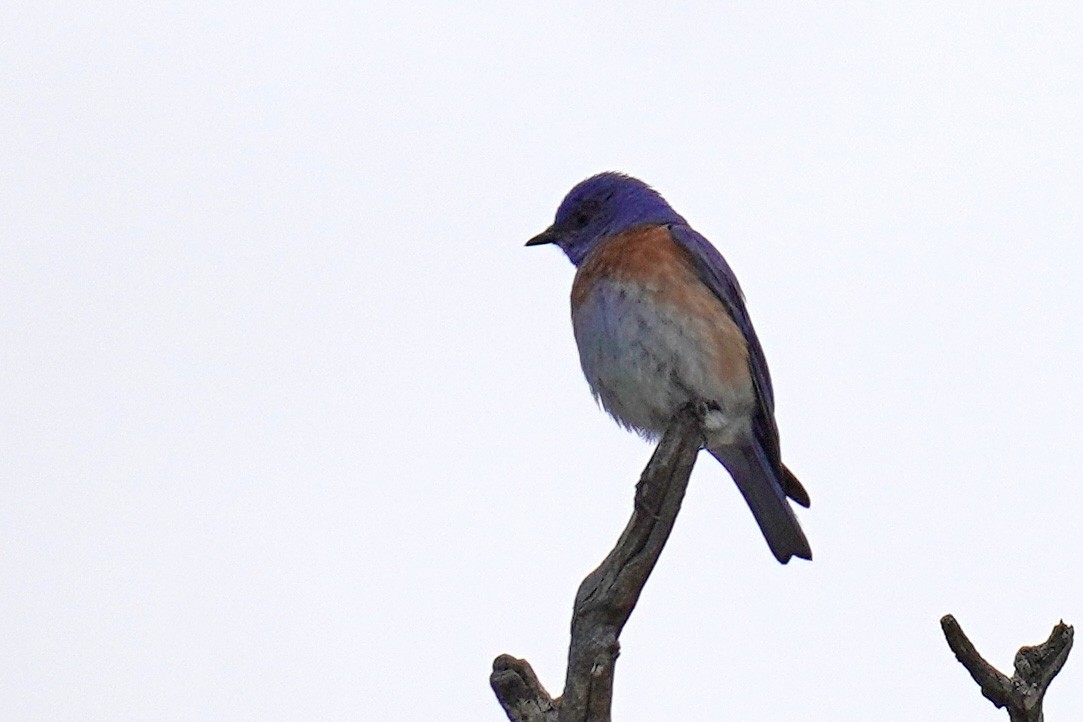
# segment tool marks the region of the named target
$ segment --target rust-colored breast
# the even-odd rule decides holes
[[[571,299],[573,312],[585,302],[599,282],[637,285],[645,295],[644,302],[655,302],[680,318],[700,341],[700,346],[709,357],[709,365],[725,384],[752,387],[748,348],[743,334],[721,301],[697,276],[686,250],[674,241],[668,229],[663,226],[641,226],[609,238],[592,251],[580,266],[572,286]]]
[[[679,249],[664,226],[642,226],[606,239],[588,255],[577,272],[572,289],[572,309],[583,303],[597,281],[604,279],[614,282],[636,282],[657,293],[665,294],[668,286],[671,293],[675,284],[686,280],[687,263],[678,255]]]

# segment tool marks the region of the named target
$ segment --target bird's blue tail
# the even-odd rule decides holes
[[[780,472],[775,470],[758,443],[754,441],[741,446],[730,446],[716,450],[709,450],[729,471],[751,510],[774,556],[784,565],[793,556],[811,560],[812,556],[809,544],[789,503],[780,478]]]

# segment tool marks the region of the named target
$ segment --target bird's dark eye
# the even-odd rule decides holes
[[[579,205],[573,213],[571,219],[573,226],[578,229],[583,228],[589,224],[600,211],[600,204],[594,200],[588,200]]]

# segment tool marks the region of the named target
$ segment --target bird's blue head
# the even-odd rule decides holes
[[[553,225],[527,242],[528,246],[552,243],[558,245],[577,266],[601,240],[639,225],[654,224],[684,223],[684,219],[673,210],[658,192],[640,180],[617,172],[605,172],[582,181],[570,191],[559,206]]]

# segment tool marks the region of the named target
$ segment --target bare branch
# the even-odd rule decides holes
[[[967,670],[980,687],[983,695],[1000,709],[1009,703],[1011,692],[1011,680],[997,670],[982,657],[965,634],[953,616],[949,614],[941,618],[941,625],[948,644],[957,659]]]
[[[1072,646],[1074,629],[1061,621],[1055,626],[1049,638],[1040,645],[1021,648],[1015,658],[1015,673],[1010,679],[990,665],[977,651],[950,613],[941,619],[941,625],[949,646],[960,663],[964,666],[981,688],[982,694],[998,708],[1007,708],[1011,722],[1043,722],[1042,706],[1045,694],[1051,682],[1063,666]]]
[[[609,722],[612,698],[615,663],[619,652],[619,635],[631,614],[668,538],[680,507],[697,454],[703,443],[700,410],[690,407],[683,410],[670,425],[637,484],[633,514],[616,545],[599,567],[586,577],[577,592],[573,614],[568,666],[564,694],[554,701],[541,686],[528,663],[505,655],[496,658],[490,682],[511,722]]]
[[[501,655],[494,660],[490,684],[511,722],[557,722],[557,711],[553,700],[541,684],[529,663],[525,660],[515,658],[508,655]]]

